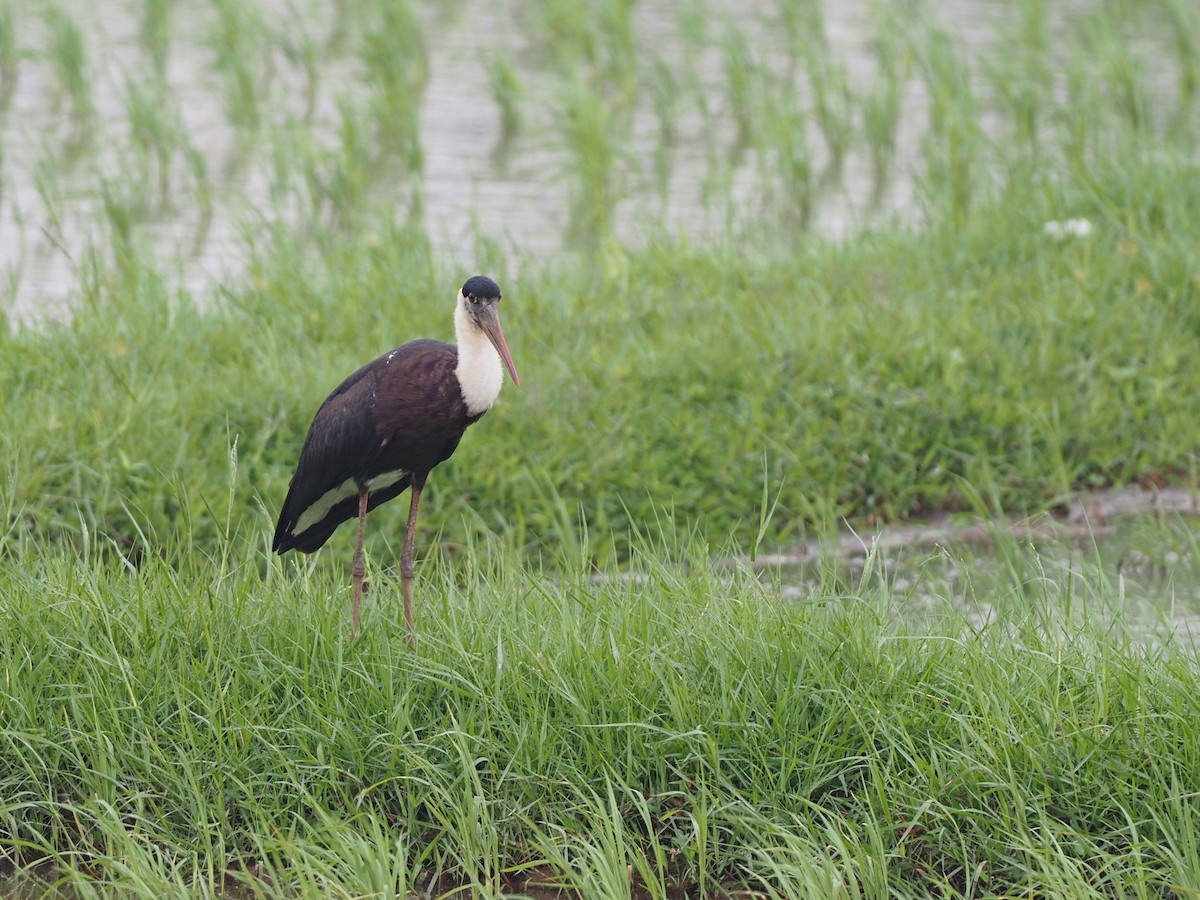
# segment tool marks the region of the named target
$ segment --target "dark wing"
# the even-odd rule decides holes
[[[372,408],[381,373],[388,359],[387,354],[363,366],[344,381],[327,397],[314,417],[301,452],[300,459],[281,510],[272,547],[278,554],[294,548],[307,552],[317,549],[345,517],[340,518],[327,528],[312,527],[298,534],[293,533],[302,515],[321,499],[350,482],[350,495],[356,499],[357,488],[353,483],[378,451],[379,438],[375,430]],[[319,525],[328,525],[326,516]]]
[[[420,476],[450,456],[466,428],[473,419],[467,415],[465,401],[456,375],[457,351],[453,345],[435,341],[417,341],[407,346],[404,359],[395,361],[381,374],[374,414],[378,434],[388,442],[369,473],[373,476],[384,472],[404,470]]]
[[[369,510],[406,491],[415,476],[422,483],[429,470],[452,454],[465,428],[475,418],[468,417],[455,372],[457,352],[453,345],[431,340],[418,340],[407,344],[359,369],[330,394],[314,417],[277,524],[272,548],[280,554],[292,549],[310,553],[324,544],[339,524],[357,515],[359,486],[378,478],[378,486],[369,493]]]

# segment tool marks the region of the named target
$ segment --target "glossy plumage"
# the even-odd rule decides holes
[[[360,598],[364,583],[363,537],[366,513],[411,488],[412,494],[408,524],[400,562],[406,624],[412,642],[413,539],[420,495],[430,471],[453,454],[465,430],[495,403],[503,381],[502,367],[507,368],[516,386],[520,383],[499,324],[498,307],[501,297],[497,283],[484,276],[474,276],[464,284],[456,299],[455,322],[458,345],[426,339],[412,341],[358,369],[333,390],[314,416],[277,523],[272,547],[279,555],[291,550],[310,553],[322,547],[341,523],[357,516],[358,534],[353,566],[352,638],[358,631]]]
[[[430,470],[453,454],[466,428],[483,415],[470,416],[454,373],[459,359],[456,346],[444,342],[425,339],[413,341],[361,367],[333,391],[315,414],[276,527],[273,549],[280,554],[292,549],[307,553],[320,549],[341,523],[356,516],[358,507],[358,486],[368,486],[379,476],[400,471],[405,473],[398,482],[369,493],[368,512],[404,492],[418,475],[423,483]],[[321,519],[297,533],[295,529],[303,514],[329,492],[349,482],[356,486]]]

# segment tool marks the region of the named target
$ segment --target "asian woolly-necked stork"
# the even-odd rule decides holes
[[[496,401],[503,381],[502,362],[518,387],[519,379],[502,331],[497,308],[502,296],[496,281],[478,274],[466,281],[458,294],[454,316],[457,345],[429,339],[414,340],[364,365],[334,389],[317,411],[309,430],[275,530],[273,549],[281,555],[292,549],[309,554],[322,546],[341,523],[357,515],[358,533],[352,568],[353,592],[351,640],[357,635],[364,573],[363,540],[366,513],[412,487],[411,503],[400,564],[405,617],[410,643],[414,641],[412,607],[413,545],[420,494],[432,469],[453,454],[466,428],[480,418]]]

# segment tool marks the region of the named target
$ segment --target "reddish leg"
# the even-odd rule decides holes
[[[362,592],[365,569],[363,546],[366,516],[368,504],[368,490],[360,487],[359,499],[358,528],[356,550],[353,558],[352,571],[353,585],[352,626],[349,638],[352,643],[356,639],[359,627],[360,615],[360,599]]]
[[[423,483],[419,486],[414,478],[405,540],[400,562],[405,619],[408,631],[408,639],[410,646],[415,646],[415,637],[412,606],[412,583],[415,572],[413,553],[414,538],[420,495]]]

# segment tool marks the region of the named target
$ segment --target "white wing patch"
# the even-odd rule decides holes
[[[358,487],[354,479],[347,480],[328,491],[302,513],[291,534],[298,536],[325,518],[333,507],[344,500],[357,495]],[[383,473],[370,480],[367,484],[368,491],[377,491],[395,484],[409,474],[406,470],[399,469],[389,472]]]
[[[399,469],[389,472],[383,473],[370,480],[367,487],[371,490],[376,491],[393,485],[409,474],[406,470]]]
[[[358,488],[353,478],[346,481],[328,491],[302,513],[298,519],[292,533],[298,535],[323,520],[332,508],[340,502],[357,494]]]

